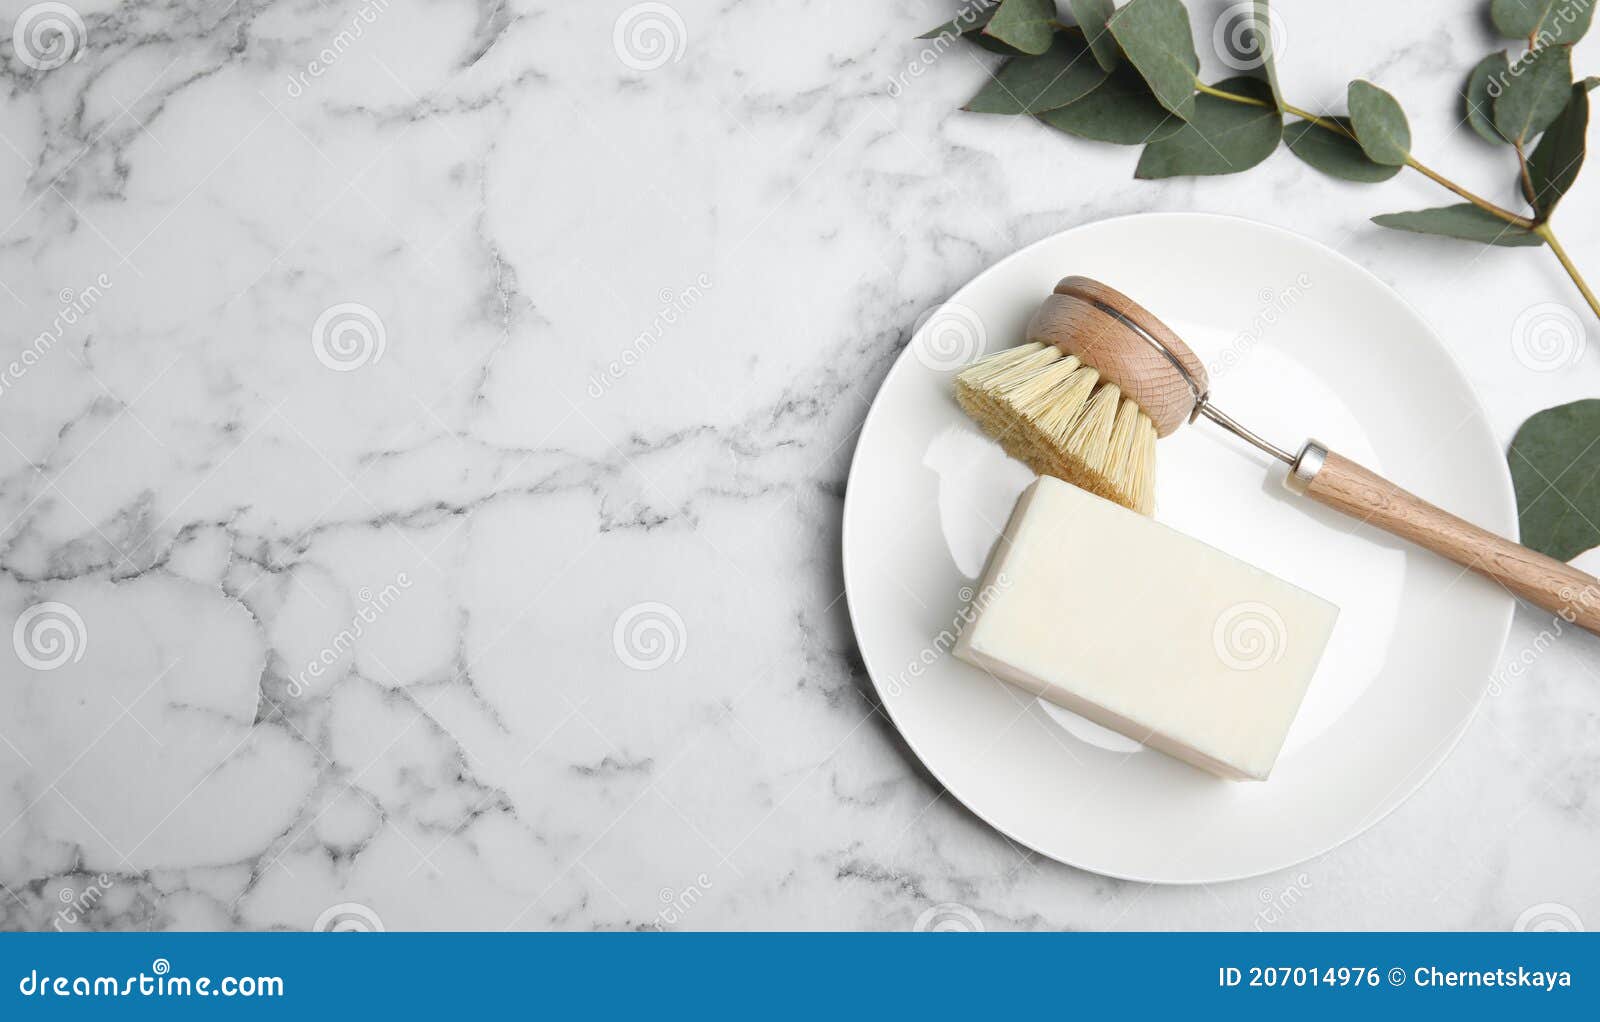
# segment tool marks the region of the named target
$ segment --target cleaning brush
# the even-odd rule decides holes
[[[1097,370],[1051,344],[1033,341],[986,358],[961,371],[956,380],[956,400],[972,419],[1010,454],[1040,474],[1054,476],[1148,516],[1154,511],[1155,454],[1156,428],[1148,416],[1114,384],[1103,380]]]
[[[1153,514],[1155,502],[1155,441],[1177,429],[1197,406],[1186,380],[1206,378],[1203,364],[1159,319],[1124,295],[1093,279],[1073,275],[1060,281],[1027,324],[1027,343],[978,361],[956,376],[956,399],[963,409],[1010,454],[1041,475],[1051,475],[1143,514]],[[1129,335],[1145,338],[1148,343],[1129,345]]]
[[[1432,504],[1312,439],[1292,454],[1230,417],[1211,401],[1207,370],[1181,338],[1144,308],[1105,284],[1080,276],[1060,281],[1027,325],[1027,344],[974,364],[956,378],[958,402],[1009,451],[1038,470],[1148,514],[1151,503],[1154,440],[1203,417],[1286,466],[1283,482],[1289,490],[1357,520],[1361,532],[1379,530],[1415,543],[1495,581],[1502,588],[1594,634],[1600,634],[1600,579],[1479,527]]]

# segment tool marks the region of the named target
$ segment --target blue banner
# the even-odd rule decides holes
[[[0,934],[0,1015],[7,1019],[68,1016],[329,1016],[336,1012],[515,1011],[518,1017],[552,1015],[602,1018],[667,1014],[739,1019],[985,1017],[1027,1011],[1063,1019],[1101,1011],[1106,1019],[1155,1015],[1261,1017],[1292,1011],[1296,1020],[1325,1017],[1512,1017],[1507,1012],[1582,1012],[1568,1017],[1594,1017],[1600,980],[1600,937],[1588,934],[767,934],[261,934]]]

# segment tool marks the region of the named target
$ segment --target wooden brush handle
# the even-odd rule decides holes
[[[1600,580],[1573,567],[1480,528],[1429,503],[1354,462],[1311,442],[1301,451],[1287,480],[1290,488],[1326,506],[1426,548],[1495,581],[1522,598],[1590,632],[1600,634]]]

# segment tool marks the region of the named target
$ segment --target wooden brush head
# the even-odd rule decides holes
[[[1097,369],[1103,379],[1115,384],[1149,416],[1159,437],[1167,436],[1190,418],[1196,403],[1196,387],[1202,396],[1209,386],[1205,367],[1184,342],[1154,315],[1112,287],[1085,276],[1069,276],[1061,280],[1029,322],[1027,340],[1047,343]],[[1194,381],[1194,389],[1168,357],[1143,334],[1154,338],[1180,363]]]

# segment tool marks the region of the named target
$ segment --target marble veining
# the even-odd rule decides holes
[[[921,58],[915,37],[954,8],[936,0],[549,4],[497,0],[16,3],[5,21],[69,12],[70,56],[2,41],[0,304],[6,310],[0,391],[0,619],[27,639],[0,659],[0,926],[17,929],[502,928],[1100,928],[1504,928],[1549,903],[1600,926],[1600,657],[1591,638],[1538,642],[1542,618],[1520,610],[1505,659],[1540,652],[1485,704],[1459,750],[1415,798],[1356,841],[1284,874],[1215,887],[1153,888],[1075,872],[1008,842],[940,791],[883,717],[857,654],[842,597],[838,523],[853,442],[875,389],[921,314],[998,257],[1065,227],[1134,210],[1198,209],[1255,216],[1317,237],[1394,283],[1449,337],[1504,439],[1532,411],[1595,392],[1594,354],[1554,372],[1532,372],[1512,350],[1515,317],[1541,301],[1579,308],[1566,280],[1544,254],[1455,246],[1379,231],[1366,216],[1446,201],[1416,174],[1366,188],[1328,182],[1284,152],[1239,178],[1133,182],[1134,151],[1071,141],[1027,122],[955,113],[994,61],[960,48],[890,89]],[[1476,6],[1283,3],[1283,80],[1304,107],[1337,104],[1349,76],[1374,75],[1404,100],[1429,161],[1508,201],[1505,161],[1459,124],[1456,89],[1490,41]],[[1581,259],[1600,251],[1600,185],[1588,181],[1562,207],[1567,244]],[[1194,3],[1207,66],[1210,23],[1226,4]],[[1579,69],[1600,72],[1600,47],[1579,46]]]

